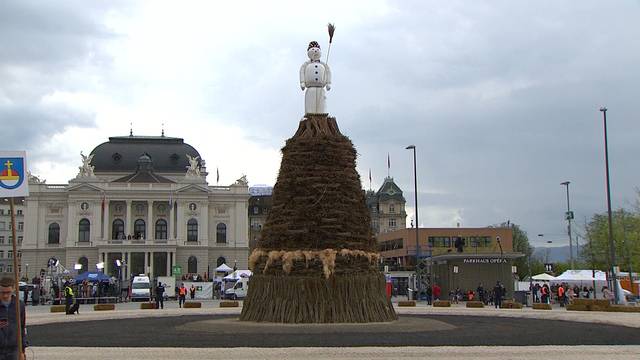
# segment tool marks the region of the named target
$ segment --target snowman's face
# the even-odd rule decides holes
[[[317,61],[320,60],[321,56],[321,52],[320,48],[316,47],[313,47],[309,49],[307,53],[309,58],[313,61]]]

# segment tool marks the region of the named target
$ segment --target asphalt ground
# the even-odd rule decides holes
[[[57,323],[29,326],[29,341],[33,346],[54,347],[131,347],[168,348],[175,347],[202,348],[254,347],[271,348],[294,347],[429,346],[477,346],[572,345],[640,345],[640,329],[612,325],[541,319],[448,315],[400,315],[398,322],[367,324],[316,324],[300,325],[240,322],[236,316],[206,315],[187,315],[176,317],[158,317]]]

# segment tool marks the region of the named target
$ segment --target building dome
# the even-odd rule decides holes
[[[190,145],[185,143],[183,138],[142,136],[123,136],[119,137],[110,137],[109,141],[99,145],[90,153],[94,155],[91,163],[94,167],[94,173],[107,173],[116,172],[131,173],[136,171],[140,165],[153,166],[154,171],[161,173],[185,173],[189,163],[187,156],[200,157],[198,151]],[[201,166],[201,159],[197,160]]]

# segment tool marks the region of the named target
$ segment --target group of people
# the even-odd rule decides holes
[[[594,288],[585,286],[581,287],[577,285],[572,286],[568,283],[554,284],[550,286],[546,282],[542,285],[536,283],[531,286],[531,290],[533,297],[533,301],[536,303],[544,303],[549,304],[553,302],[558,303],[562,307],[570,303],[574,299],[581,298],[588,299],[592,298],[595,299],[596,297]],[[610,291],[606,285],[601,290],[602,298],[612,301],[614,293]]]
[[[192,283],[191,288],[187,289],[184,283],[181,283],[179,287],[177,285],[175,288],[175,292],[178,302],[180,309],[186,301],[187,295],[188,293],[191,300],[195,300],[196,291],[197,291],[196,287]],[[154,296],[156,305],[156,309],[164,309],[164,298],[166,290],[166,284],[159,282],[155,288],[155,292]]]
[[[464,291],[458,287],[449,293],[450,301],[457,304],[462,301],[480,301],[487,305],[494,305],[498,309],[506,297],[506,289],[503,284],[497,281],[493,289],[486,290],[481,282],[475,290],[471,289]]]

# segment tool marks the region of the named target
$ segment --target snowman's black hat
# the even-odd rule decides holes
[[[315,47],[320,48],[320,46],[318,42],[316,41],[311,41],[308,46],[308,50]]]

